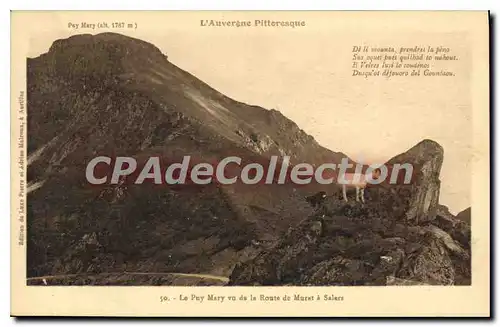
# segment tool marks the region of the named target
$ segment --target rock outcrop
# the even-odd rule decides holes
[[[455,239],[463,246],[470,248],[471,236],[471,225],[460,218],[459,215],[455,216],[451,214],[446,206],[440,205],[438,207],[436,219],[433,223],[451,235]]]
[[[466,209],[465,209],[459,213],[458,213],[456,217],[460,220],[465,222],[466,223],[471,224],[471,209],[470,207]]]
[[[439,198],[440,188],[440,181],[439,177],[444,157],[444,150],[439,144],[431,140],[424,140],[419,143],[407,151],[389,160],[386,164],[393,173],[398,166],[404,167],[404,165],[411,164],[413,168],[409,184],[405,184],[403,170],[397,176],[397,185],[391,185],[392,192],[397,194],[397,202],[405,204],[402,209],[406,221],[417,224],[425,222],[431,221],[435,218]]]
[[[388,217],[381,217],[369,206],[353,205],[347,204],[328,214],[318,213],[304,221],[299,227],[293,229],[272,249],[262,252],[254,259],[236,266],[230,278],[230,285],[387,285],[402,281],[417,284],[442,285],[470,285],[470,248],[455,239],[447,232],[432,224],[417,225],[413,226],[400,223]]]
[[[292,228],[274,248],[259,253],[255,259],[236,265],[230,279],[230,285],[445,285],[467,285],[471,283],[470,260],[470,226],[457,219],[443,206],[438,205],[439,195],[439,174],[443,158],[443,150],[437,143],[426,140],[391,160],[389,164],[412,163],[414,168],[414,175],[410,185],[374,185],[366,190],[366,204],[344,203],[336,193],[325,200],[325,205],[305,220],[297,228]]]

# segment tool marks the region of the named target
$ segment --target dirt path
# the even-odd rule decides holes
[[[113,273],[87,274],[78,274],[56,275],[51,275],[36,277],[31,277],[26,279],[29,281],[39,281],[55,279],[59,279],[77,277],[92,277],[99,276],[122,275],[131,275],[129,276],[138,275],[161,276],[170,276],[193,277],[197,278],[206,279],[217,280],[225,282],[229,282],[229,278],[223,276],[219,276],[207,274],[176,273],[175,272],[165,273],[159,273],[137,272],[117,272]]]

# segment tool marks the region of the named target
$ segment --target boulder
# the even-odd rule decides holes
[[[330,260],[322,261],[315,265],[300,277],[299,284],[302,285],[314,285],[318,286],[329,285],[350,285],[354,286],[359,285],[364,285],[366,281],[366,277],[372,268],[365,262],[361,260],[352,259],[348,259],[341,256],[336,256]]]
[[[403,249],[398,248],[392,251],[381,257],[379,264],[371,271],[369,280],[373,280],[373,285],[383,285],[387,283],[387,278],[394,278],[399,269],[402,264],[405,257],[405,253]]]
[[[470,225],[471,223],[471,209],[470,207],[466,209],[457,214],[456,218],[459,220],[463,221],[468,224]]]
[[[455,280],[455,270],[451,259],[443,241],[435,236],[432,232],[428,232],[426,235],[422,243],[423,245],[420,250],[414,253],[410,254],[403,264],[396,277],[408,280],[416,281],[422,283],[434,285],[453,285]]]
[[[249,263],[238,264],[233,271],[231,275],[229,285],[275,285],[300,278],[304,270],[303,267],[309,266],[317,246],[317,241],[322,233],[322,222],[318,220],[307,220],[295,229],[290,229],[279,244],[269,252],[264,251],[258,255]]]
[[[451,214],[446,206],[440,205],[438,209],[436,218],[433,224],[445,231],[454,239],[458,241],[464,248],[470,249],[471,233],[471,226],[466,222]]]

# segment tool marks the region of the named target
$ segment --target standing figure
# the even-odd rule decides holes
[[[346,173],[339,177],[339,183],[342,184],[343,198],[348,203],[347,194],[347,188],[356,188],[356,202],[360,201],[364,204],[364,192],[368,182],[378,178],[381,172],[379,168],[375,168],[370,174],[356,173]]]

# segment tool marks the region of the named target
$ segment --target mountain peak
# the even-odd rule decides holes
[[[115,83],[119,75],[143,70],[155,64],[164,65],[167,61],[167,57],[156,46],[141,40],[115,33],[101,33],[96,35],[88,34],[75,35],[67,38],[54,41],[48,52],[38,58],[45,60],[55,77],[64,79],[68,84],[72,84],[77,87],[95,87],[100,89]]]
[[[49,54],[67,50],[73,48],[85,51],[85,50],[112,51],[124,50],[123,55],[127,54],[134,55],[140,54],[145,55],[162,55],[161,51],[154,45],[145,41],[117,33],[105,32],[106,33],[92,34],[84,34],[74,35],[67,38],[55,40],[49,50]]]
[[[422,148],[426,150],[438,153],[442,155],[444,154],[444,150],[442,146],[437,142],[433,140],[429,139],[425,139],[421,141],[416,145],[412,148]]]

